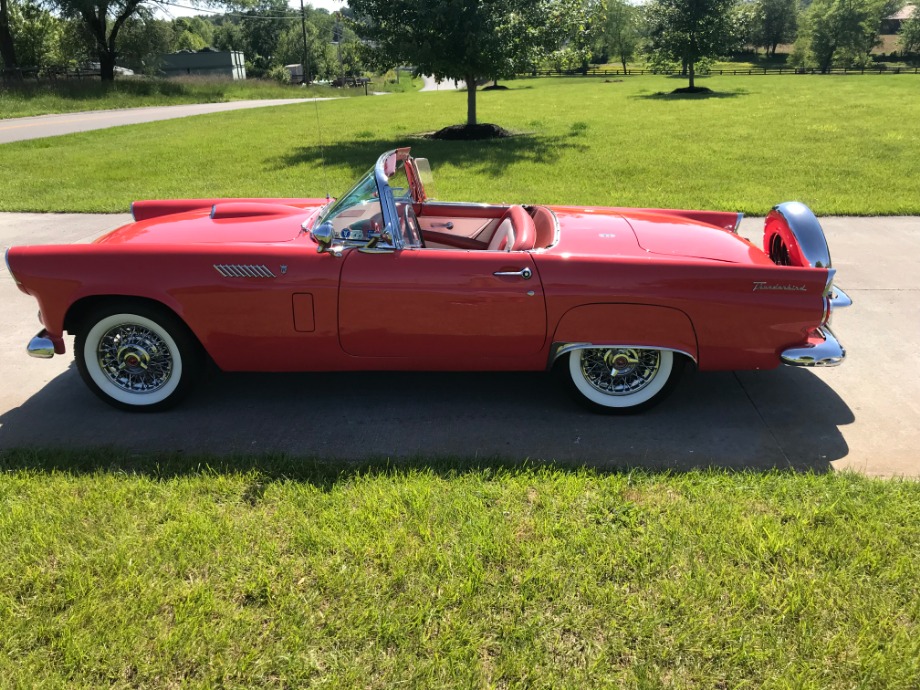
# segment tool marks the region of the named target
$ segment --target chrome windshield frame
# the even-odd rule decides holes
[[[388,183],[387,164],[390,158],[396,156],[397,150],[391,150],[381,155],[376,162],[374,169],[375,179],[382,211],[382,215],[384,222],[384,232],[388,234],[395,249],[399,250],[405,248],[405,239],[401,232],[396,208],[395,199]],[[395,172],[396,159],[391,166]]]

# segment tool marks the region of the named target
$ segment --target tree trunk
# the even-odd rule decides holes
[[[110,81],[108,82],[114,81],[115,77],[114,71],[116,59],[116,54],[107,50],[99,50],[100,70],[100,75],[103,82]]]
[[[695,64],[693,61],[689,61],[688,65],[689,69],[688,71],[689,77],[689,87],[692,91],[695,87]]]
[[[0,0],[0,56],[9,75],[15,78],[20,76],[17,69],[18,67],[13,40],[9,27],[8,5],[7,0]]]
[[[467,99],[467,125],[477,125],[476,108],[476,79],[474,75],[467,75],[465,78],[468,96]]]
[[[623,68],[623,72],[625,76],[627,70],[627,61],[625,58],[621,58],[621,63]]]

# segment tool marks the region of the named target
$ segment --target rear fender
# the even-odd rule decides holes
[[[637,304],[591,304],[573,308],[564,314],[558,324],[553,337],[554,346],[550,354],[550,366],[558,356],[570,350],[592,345],[603,346],[623,346],[670,350],[686,355],[696,363],[698,356],[697,337],[690,318],[682,311],[667,307]]]
[[[775,264],[783,266],[794,266],[829,269],[832,265],[829,250],[822,227],[813,213],[806,205],[799,202],[785,202],[774,207],[765,220],[764,240],[764,251]]]

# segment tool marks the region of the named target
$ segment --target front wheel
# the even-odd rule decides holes
[[[594,411],[609,414],[631,414],[650,408],[662,400],[675,385],[684,364],[684,358],[668,350],[629,348],[586,348],[569,352],[566,369],[571,390],[578,401]]]
[[[200,346],[181,321],[164,310],[140,304],[123,304],[96,310],[87,316],[75,340],[75,355],[77,367],[84,381],[97,396],[116,408],[141,411],[158,411],[172,406],[187,394],[201,368],[202,357]]]

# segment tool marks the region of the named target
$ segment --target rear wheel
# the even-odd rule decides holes
[[[116,408],[141,411],[158,411],[173,406],[187,395],[201,370],[203,358],[199,344],[181,321],[167,310],[143,304],[123,303],[100,308],[86,316],[75,340],[75,356],[78,369],[84,381],[97,396]]]
[[[676,383],[684,363],[684,358],[668,350],[629,348],[584,348],[569,353],[566,369],[568,383],[577,400],[593,411],[609,414],[629,414],[642,411],[655,405],[667,396]]]

